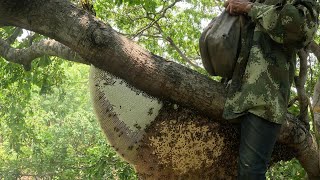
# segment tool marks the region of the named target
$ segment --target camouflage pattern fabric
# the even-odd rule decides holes
[[[312,39],[318,27],[318,22],[319,6],[316,0],[268,0],[264,1],[256,1],[248,14],[254,24],[252,28],[252,38],[244,36],[242,40],[243,47],[250,45],[250,48],[242,50],[236,65],[231,84],[228,90],[228,97],[226,101],[223,116],[226,119],[233,119],[249,112],[272,122],[280,124],[285,120],[290,92],[290,88],[293,81],[295,69],[297,49],[301,48],[308,44]],[[251,31],[247,28],[246,33]]]

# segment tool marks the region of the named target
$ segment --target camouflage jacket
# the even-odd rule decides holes
[[[257,0],[253,5],[248,15],[250,22],[246,30],[242,39],[242,48],[236,65],[231,84],[228,90],[228,96],[226,101],[223,115],[225,119],[233,119],[249,112],[275,123],[281,124],[285,119],[287,111],[287,105],[290,93],[290,88],[294,78],[297,49],[301,48],[308,44],[313,38],[318,27],[318,22],[319,6],[316,0],[264,0],[266,1]]]

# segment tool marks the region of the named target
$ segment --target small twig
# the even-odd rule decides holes
[[[159,17],[156,19],[151,18],[149,13],[145,10],[147,14],[147,18],[151,20],[152,20],[149,24],[139,30],[138,31],[133,37],[130,38],[134,38],[138,36],[143,33],[143,32],[147,30],[157,23],[158,21],[164,17],[165,17],[165,15],[168,9],[172,8],[176,3],[182,1],[180,0],[175,0],[174,2],[165,8],[164,8],[156,14],[161,14],[160,17]]]

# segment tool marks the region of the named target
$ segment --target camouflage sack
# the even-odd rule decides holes
[[[232,77],[233,72],[239,53],[240,48],[241,22],[241,16],[231,16],[228,12],[224,11],[218,17],[214,18],[204,30],[200,38],[199,42],[200,52],[202,60],[204,67],[209,74],[215,76],[219,76],[228,78]]]

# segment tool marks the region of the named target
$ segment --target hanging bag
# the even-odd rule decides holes
[[[209,24],[204,30],[200,37],[199,44],[201,57],[204,67],[209,74],[215,76],[219,76],[231,79],[233,73],[236,62],[238,58],[241,44],[241,26],[242,16],[234,16],[230,15],[227,11],[223,11],[222,14],[212,20]]]

